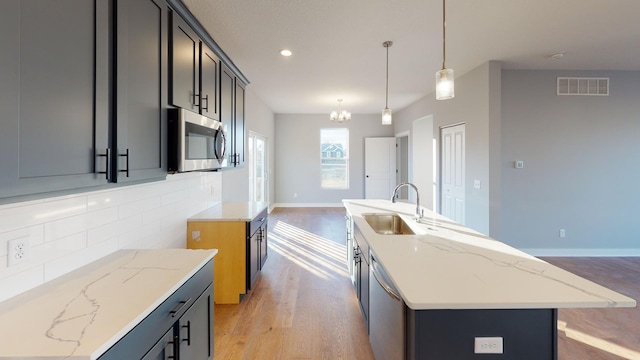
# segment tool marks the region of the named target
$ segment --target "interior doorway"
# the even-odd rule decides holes
[[[268,187],[268,165],[267,150],[268,146],[266,137],[257,133],[250,131],[248,145],[249,177],[249,201],[269,201]]]
[[[455,125],[441,128],[441,214],[461,224],[465,225],[465,123]]]

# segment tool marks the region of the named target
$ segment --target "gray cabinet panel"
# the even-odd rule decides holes
[[[106,178],[94,172],[106,163],[95,156],[95,148],[106,149],[108,145],[108,117],[100,114],[108,110],[108,84],[105,77],[109,70],[103,55],[108,54],[108,7],[108,1],[65,0],[55,1],[24,0],[4,2],[0,21],[2,28],[0,46],[2,111],[0,125],[0,158],[3,168],[0,178],[0,198],[105,184]]]
[[[213,287],[210,285],[207,289],[180,319],[178,324],[179,328],[180,349],[179,354],[182,359],[210,359],[213,354],[213,318]]]
[[[235,78],[232,72],[223,64],[221,74],[220,107],[220,120],[223,124],[227,132],[227,141],[225,147],[225,152],[227,160],[226,166],[233,166],[234,162],[233,137],[234,132],[233,128],[234,124],[234,96]]]
[[[177,339],[174,339],[174,332],[172,328],[161,338],[141,360],[165,360],[175,358],[175,352],[174,343]]]
[[[199,100],[196,92],[199,87],[199,61],[200,41],[198,37],[179,15],[172,13],[172,30],[171,57],[172,61],[171,68],[172,73],[171,76],[172,81],[171,88],[171,103],[178,107],[188,109],[192,111],[199,112]]]
[[[245,159],[245,106],[244,102],[245,98],[245,87],[236,79],[235,94],[235,121],[234,128],[235,150],[236,156],[235,165],[237,167],[244,165]]]
[[[218,79],[220,71],[220,59],[215,55],[211,49],[201,42],[200,65],[200,75],[201,73],[200,90],[201,114],[210,118],[217,120],[219,120],[219,84]]]
[[[132,0],[118,3],[117,52],[117,115],[116,119],[117,139],[116,181],[120,182],[165,177],[165,153],[166,109],[166,89],[167,37],[167,8],[165,2],[150,0]]]

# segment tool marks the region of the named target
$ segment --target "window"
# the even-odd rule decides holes
[[[320,148],[321,162],[321,184],[322,188],[348,189],[349,185],[348,169],[349,161],[348,155],[349,143],[349,134],[347,128],[332,128],[330,129],[321,129],[321,144]]]

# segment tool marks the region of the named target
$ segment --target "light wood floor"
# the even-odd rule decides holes
[[[215,305],[215,359],[374,359],[366,330],[347,271],[346,262],[344,208],[277,208],[269,216],[269,257],[255,288],[246,296],[240,305]],[[559,360],[640,359],[640,308],[628,309],[572,309],[559,311],[559,325],[564,331],[559,332]],[[636,299],[640,299],[640,258],[545,258],[545,260]]]

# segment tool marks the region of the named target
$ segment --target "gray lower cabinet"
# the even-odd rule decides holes
[[[0,199],[18,196],[107,184],[106,176],[96,173],[105,169],[107,159],[96,156],[96,150],[109,148],[109,1],[65,0],[56,1],[34,0],[5,0],[0,13],[0,110],[0,163],[2,167],[0,174]]]
[[[116,85],[117,93],[116,98],[115,141],[112,157],[114,182],[123,182],[145,180],[157,178],[162,179],[166,174],[166,149],[168,45],[168,9],[165,0],[129,0],[117,2],[117,26],[116,30],[117,46]]]
[[[354,227],[353,240],[354,238],[354,258],[353,262],[354,280],[354,284],[360,307],[367,329],[369,329],[369,269],[370,265],[369,252],[369,247],[358,228]]]
[[[212,276],[214,268],[212,259],[166,300],[106,352],[97,359],[102,360],[143,359],[190,359],[206,360],[213,358],[214,340],[213,334],[214,324],[213,289]]]
[[[247,234],[249,234],[248,244],[247,248],[249,252],[248,257],[249,262],[248,271],[248,289],[253,289],[259,273],[266,261],[268,255],[267,250],[267,208],[263,212],[247,224]]]

